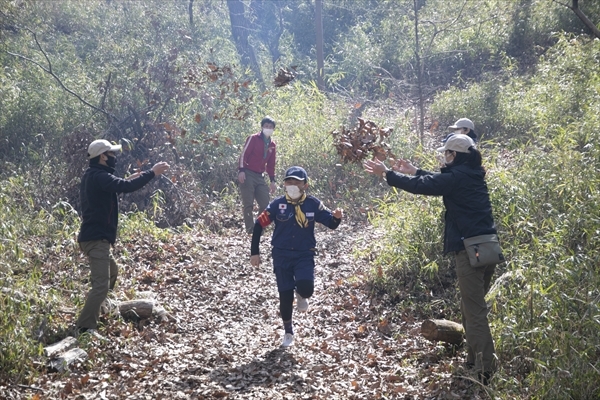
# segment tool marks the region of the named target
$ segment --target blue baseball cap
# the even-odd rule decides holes
[[[306,171],[301,167],[297,166],[293,166],[289,168],[288,168],[285,173],[284,180],[286,180],[290,178],[293,178],[298,180],[302,180],[306,182],[308,178]]]

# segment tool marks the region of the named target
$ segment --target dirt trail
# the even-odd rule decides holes
[[[105,343],[94,341],[89,349],[90,362],[75,366],[70,373],[62,375],[47,373],[33,385],[44,391],[40,392],[19,389],[18,394],[26,398],[37,393],[44,399],[62,398],[87,399],[399,399],[487,398],[476,385],[462,383],[451,372],[463,360],[448,355],[443,346],[430,343],[420,337],[420,323],[409,316],[392,318],[392,307],[371,294],[365,276],[369,265],[352,257],[353,249],[363,247],[366,241],[374,240],[375,233],[367,226],[354,226],[344,223],[335,231],[318,230],[317,238],[320,251],[317,261],[315,291],[307,313],[294,312],[295,344],[289,349],[279,349],[283,331],[278,313],[278,299],[268,250],[271,230],[262,239],[263,264],[258,268],[251,267],[248,260],[250,237],[242,234],[199,236],[188,234],[177,237],[172,243],[160,245],[140,239],[139,243],[125,245],[128,255],[117,292],[117,297],[132,289],[152,292],[160,304],[168,308],[177,319],[177,323],[152,321],[141,329],[114,317],[109,317],[106,326],[99,331],[110,340]]]

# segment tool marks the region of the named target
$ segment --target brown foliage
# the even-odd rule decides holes
[[[335,130],[330,132],[334,139],[334,145],[343,162],[359,163],[369,156],[375,157],[382,161],[390,157],[396,158],[391,152],[390,147],[385,141],[393,132],[393,128],[380,128],[374,122],[361,118],[357,118],[358,124],[352,128],[348,129],[342,125],[341,130]]]
[[[293,80],[295,79],[296,75],[296,70],[297,66],[290,66],[291,70],[289,69],[284,68],[280,68],[277,75],[274,79],[274,84],[276,87],[280,87],[284,86],[288,84]]]

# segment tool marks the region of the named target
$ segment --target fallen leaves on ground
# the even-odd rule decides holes
[[[413,318],[402,318],[372,290],[367,281],[368,263],[352,256],[352,249],[363,247],[374,235],[369,225],[344,223],[336,231],[318,230],[319,254],[317,258],[315,290],[307,313],[294,312],[295,344],[289,349],[278,348],[284,334],[278,312],[278,296],[269,255],[270,231],[261,239],[262,265],[256,269],[249,264],[250,235],[232,231],[222,235],[194,232],[174,236],[170,243],[156,243],[144,238],[119,245],[121,271],[116,296],[125,301],[134,293],[154,296],[176,321],[146,320],[136,324],[111,316],[99,331],[109,339],[106,343],[92,342],[88,346],[89,362],[77,365],[67,374],[44,374],[30,387],[12,387],[10,393],[15,398],[80,399],[435,399],[487,398],[479,386],[471,381],[459,379],[455,371],[462,357],[448,355],[443,346],[426,341],[419,334],[420,321]]]

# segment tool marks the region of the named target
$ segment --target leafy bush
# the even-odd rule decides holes
[[[75,252],[74,234],[78,221],[77,213],[66,203],[58,203],[51,207],[49,211],[37,208],[33,195],[37,188],[28,185],[23,178],[10,178],[0,182],[0,259],[0,302],[3,311],[0,320],[0,380],[10,377],[25,381],[31,378],[35,369],[34,364],[41,354],[41,343],[48,338],[46,329],[53,331],[60,322],[52,311],[56,309],[63,299],[53,291],[47,291],[40,285],[40,281],[53,278],[56,271],[72,263],[73,259],[61,259],[65,253],[69,254]],[[53,265],[51,270],[42,270],[42,265]]]

